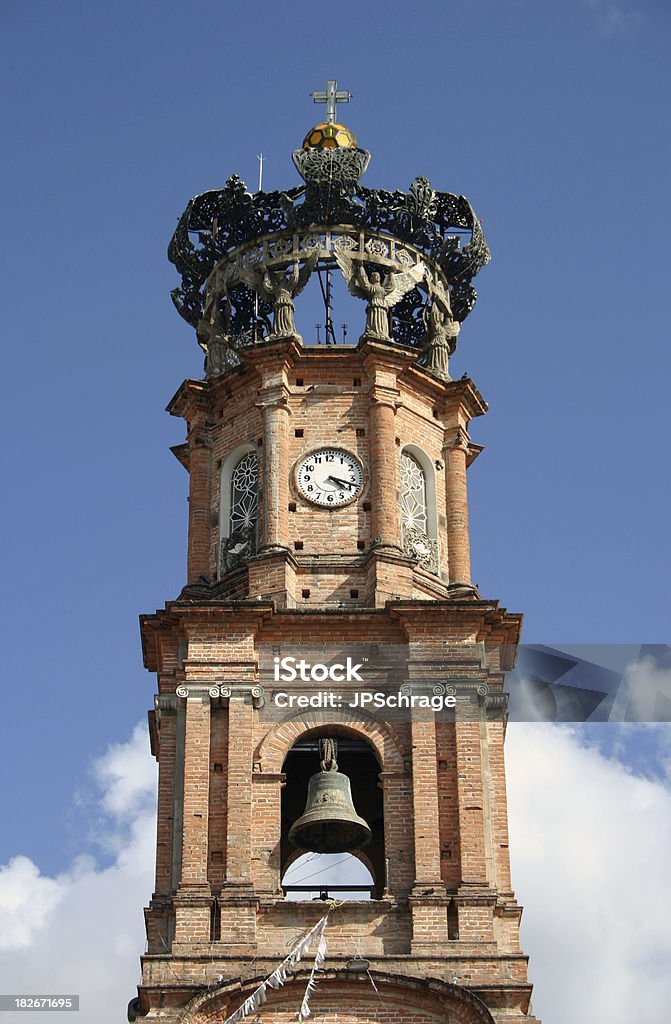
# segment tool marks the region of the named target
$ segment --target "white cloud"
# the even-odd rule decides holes
[[[629,664],[626,669],[624,680],[629,700],[627,712],[632,719],[642,722],[655,722],[667,718],[671,705],[671,669],[660,667],[652,656],[647,656],[638,661]]]
[[[588,0],[588,4],[592,12],[596,24],[599,30],[607,35],[628,34],[639,27],[641,20],[641,15],[639,11],[633,10],[629,4],[614,2],[610,0]]]
[[[0,950],[29,948],[37,933],[43,929],[44,923],[61,900],[67,887],[58,880],[41,876],[38,869],[28,857],[16,856],[7,865],[0,868],[0,915],[2,919],[2,930],[0,934]]]
[[[139,974],[139,956],[145,947],[142,911],[152,893],[155,832],[155,766],[149,752],[145,726],[137,726],[129,743],[114,745],[94,766],[94,774],[100,786],[98,838],[104,847],[116,851],[112,865],[100,868],[90,856],[79,856],[66,871],[54,879],[41,874],[37,866],[25,856],[17,856],[0,870],[0,912],[3,956],[0,961],[0,992],[23,994],[80,994],[79,1020],[110,1024],[125,1020],[126,1003],[135,995]],[[21,1024],[43,1024],[43,1013],[21,1012]],[[7,1024],[15,1015],[7,1014]]]
[[[671,859],[671,790],[663,779],[643,778],[584,742],[590,730],[535,724],[510,725],[507,740],[510,826],[514,884],[524,908],[523,947],[530,956],[530,978],[535,985],[534,1009],[544,1024],[564,1024],[568,1020],[589,1020],[591,1024],[628,1024],[632,1020],[665,1020],[671,1003],[671,932],[668,925],[669,886],[667,865]]]

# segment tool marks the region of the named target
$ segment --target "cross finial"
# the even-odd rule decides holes
[[[337,89],[337,84],[336,80],[328,80],[324,91],[314,91],[309,94],[313,97],[313,103],[326,103],[326,119],[327,123],[334,123],[336,119],[336,104],[339,102],[344,103],[348,102],[353,98],[353,94],[347,91]]]

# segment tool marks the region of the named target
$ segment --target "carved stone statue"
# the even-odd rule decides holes
[[[207,379],[218,376],[240,362],[230,338],[231,309],[228,291],[233,274],[233,266],[226,265],[215,270],[206,286],[203,316],[198,322],[196,331],[198,343],[205,353],[205,375]]]
[[[356,297],[367,299],[365,336],[380,340],[390,341],[389,324],[389,310],[405,295],[425,277],[426,271],[423,263],[419,262],[407,271],[390,271],[382,281],[379,271],[373,271],[369,278],[362,263],[356,263],[344,252],[337,250],[335,257],[346,281],[350,293]]]
[[[260,295],[273,303],[273,329],[267,340],[291,337],[302,340],[296,330],[295,319],[295,308],[292,300],[303,290],[318,260],[318,253],[313,253],[305,262],[302,268],[295,261],[292,272],[286,275],[281,272],[272,273],[264,265],[261,270],[246,268],[239,272],[240,278]]]
[[[430,309],[427,320],[427,328],[422,345],[422,354],[417,362],[444,380],[451,380],[449,373],[449,358],[456,348],[456,340],[460,327],[459,323],[455,320],[434,301]]]

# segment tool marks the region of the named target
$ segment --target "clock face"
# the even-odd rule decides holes
[[[311,503],[327,508],[341,507],[350,503],[360,495],[363,489],[363,467],[356,457],[343,449],[327,447],[316,450],[301,458],[296,464],[295,473],[296,486],[301,496]]]

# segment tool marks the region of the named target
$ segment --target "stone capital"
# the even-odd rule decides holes
[[[188,682],[178,686],[176,690],[177,697],[188,700],[207,702],[222,701],[225,705],[232,699],[241,699],[246,702],[251,702],[256,709],[264,706],[264,691],[261,685],[247,682],[203,683],[194,683]]]
[[[446,430],[443,446],[443,453],[445,454],[454,449],[460,449],[468,452],[470,441],[470,437],[466,430],[460,426]]]

